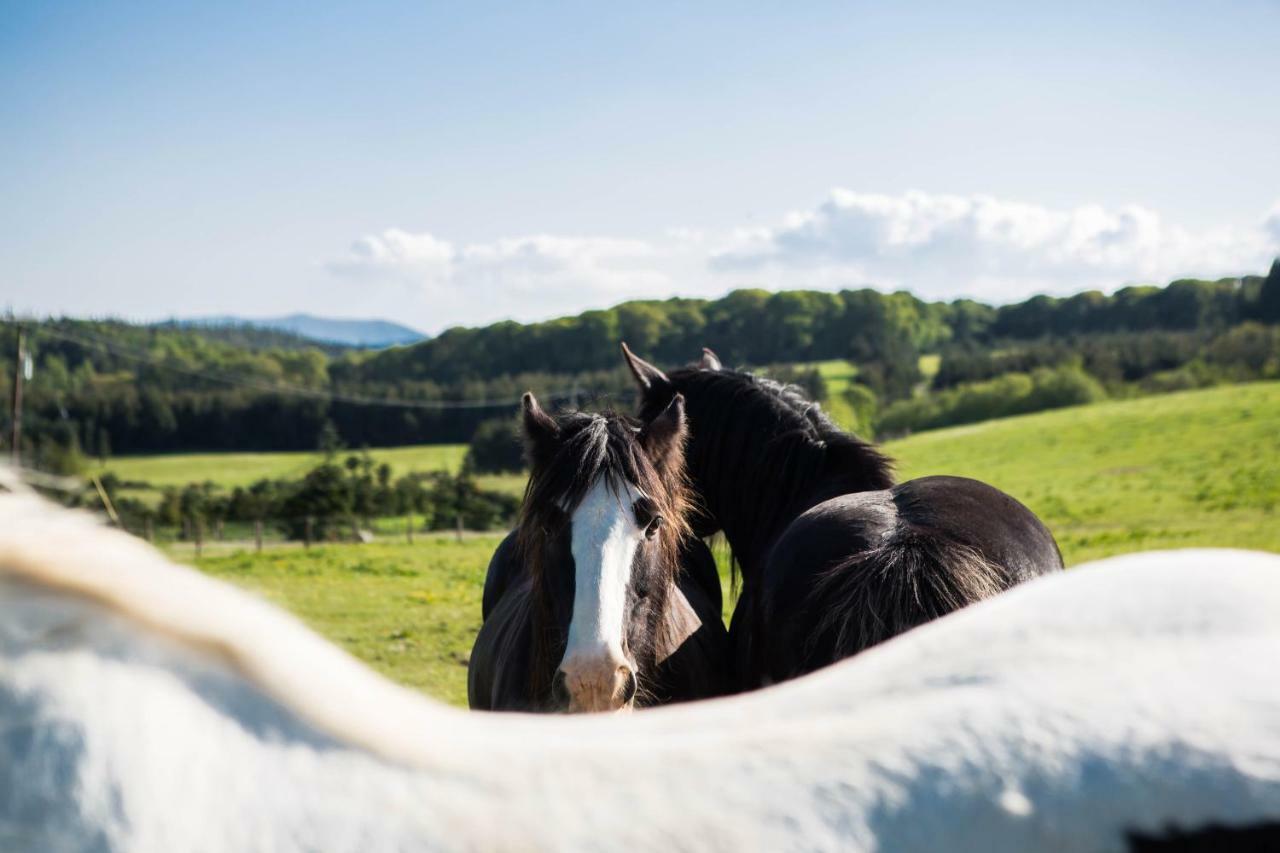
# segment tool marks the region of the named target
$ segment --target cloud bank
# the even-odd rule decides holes
[[[486,322],[503,317],[534,319],[608,305],[631,298],[719,294],[738,287],[837,289],[843,287],[907,288],[925,298],[976,297],[997,302],[1018,300],[1038,292],[1064,293],[1093,288],[1108,290],[1136,281],[1159,283],[1181,276],[1221,276],[1265,271],[1280,249],[1280,203],[1253,225],[1224,225],[1196,230],[1165,221],[1157,212],[1137,205],[1108,209],[1094,204],[1064,210],[980,195],[963,196],[910,192],[889,196],[835,189],[816,208],[782,216],[776,225],[719,232],[679,227],[651,239],[536,234],[458,246],[430,232],[415,233],[396,228],[360,238],[326,267],[339,276],[376,281],[399,281],[417,290],[439,314],[440,325]]]
[[[1164,221],[1157,212],[1135,205],[1112,210],[1093,205],[1064,210],[982,196],[955,196],[913,192],[892,196],[836,190],[815,210],[791,214],[779,226],[739,234],[739,245],[712,256],[711,267],[724,273],[776,270],[791,272],[817,271],[824,279],[836,275],[892,287],[906,287],[930,297],[973,295],[999,301],[1015,300],[1039,291],[1061,292],[1093,288],[1112,289],[1132,280],[1163,282],[1182,275],[1223,275],[1263,269],[1280,247],[1280,208],[1253,227],[1218,227],[1196,232]]]

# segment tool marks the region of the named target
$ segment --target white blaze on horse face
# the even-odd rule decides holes
[[[633,508],[641,493],[629,483],[616,491],[602,477],[589,491],[572,514],[571,550],[575,565],[575,594],[564,664],[579,659],[608,660],[618,665],[630,664],[623,651],[623,634],[627,594],[636,552],[644,538],[644,530],[637,524]]]

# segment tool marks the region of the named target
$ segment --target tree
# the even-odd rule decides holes
[[[477,428],[471,440],[466,459],[469,467],[477,473],[518,473],[524,469],[523,449],[517,433],[515,422],[509,418],[499,418],[483,422]]]
[[[1256,314],[1259,320],[1268,323],[1280,323],[1280,257],[1273,261],[1269,273],[1263,283],[1257,300]]]
[[[349,519],[352,511],[352,492],[341,466],[327,462],[309,471],[298,490],[287,500],[282,509],[286,516],[281,521],[286,534],[293,539],[303,539],[307,530],[307,520],[312,519],[311,535],[320,539],[328,538],[336,526]]]

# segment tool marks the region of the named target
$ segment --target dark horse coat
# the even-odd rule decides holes
[[[693,525],[699,536],[723,530],[741,572],[742,594],[734,612],[730,633],[736,689],[749,689],[807,673],[1020,582],[1062,568],[1062,557],[1050,532],[1029,509],[1005,493],[976,480],[948,476],[926,477],[894,485],[890,461],[872,446],[842,431],[796,388],[723,368],[708,350],[701,365],[664,373],[623,347],[641,390],[640,416],[665,406],[674,395],[684,395],[690,431],[686,463],[700,513]]]

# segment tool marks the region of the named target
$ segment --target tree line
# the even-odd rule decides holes
[[[453,475],[447,472],[411,472],[394,478],[389,464],[376,464],[367,452],[341,455],[330,451],[322,462],[297,479],[263,479],[225,491],[212,483],[195,483],[162,489],[160,500],[154,504],[129,496],[127,489],[150,488],[148,483],[123,481],[109,472],[76,496],[71,502],[100,508],[99,484],[123,526],[138,534],[164,527],[176,532],[179,538],[193,539],[227,523],[270,525],[289,539],[307,542],[348,539],[373,526],[374,519],[408,515],[415,529],[429,531],[506,529],[512,523],[520,501],[512,495],[480,488],[468,466]]]
[[[926,302],[907,293],[740,290],[719,299],[644,300],[541,323],[451,329],[426,342],[369,353],[299,345],[298,341],[178,326],[143,326],[107,321],[54,320],[28,324],[35,364],[24,420],[27,456],[55,469],[85,455],[170,451],[314,449],[322,432],[331,428],[350,446],[468,442],[482,423],[511,411],[520,393],[530,389],[559,403],[629,405],[632,388],[616,350],[620,339],[661,365],[688,362],[709,345],[730,365],[747,367],[844,359],[858,365],[857,408],[883,416],[898,405],[894,429],[918,429],[938,418],[909,419],[901,414],[925,390],[935,395],[1014,373],[1049,383],[1044,372],[1076,368],[1111,393],[1119,382],[1173,387],[1268,374],[1267,330],[1280,321],[1280,260],[1265,277],[1175,281],[1163,287],[1126,287],[1110,295],[1092,291],[1063,298],[1039,296],[1012,305],[992,306],[969,300]],[[7,398],[13,371],[13,349],[6,345],[0,364],[0,390]],[[941,369],[930,382],[920,371],[920,355],[939,354]],[[350,397],[383,399],[387,406],[348,401]],[[1028,391],[1027,400],[1057,397]]]

